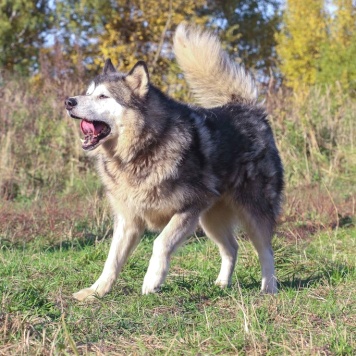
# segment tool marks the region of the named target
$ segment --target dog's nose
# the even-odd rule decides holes
[[[77,105],[77,100],[74,98],[67,98],[65,101],[65,106],[67,110],[71,110],[73,107]]]

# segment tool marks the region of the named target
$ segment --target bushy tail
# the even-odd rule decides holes
[[[245,71],[246,70],[230,59],[226,52],[222,50],[220,42],[216,36],[208,32],[203,31],[196,27],[180,24],[176,30],[174,38],[174,50],[178,63],[183,71],[193,93],[200,105],[206,108],[209,108],[235,102],[248,104],[255,103],[257,99],[257,88],[252,76]]]

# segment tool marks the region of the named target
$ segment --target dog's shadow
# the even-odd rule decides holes
[[[296,274],[283,277],[279,279],[277,285],[280,292],[291,290],[300,291],[307,289],[312,289],[319,286],[334,286],[345,280],[355,273],[355,267],[350,266],[340,263],[331,262],[325,264],[322,270],[312,271],[309,275],[306,273],[300,273],[305,276],[300,277]],[[190,277],[176,280],[168,286],[166,285],[162,287],[162,291],[167,292],[174,290],[177,284],[179,289],[184,289],[189,292],[192,292],[197,289],[197,283],[198,284],[208,289],[213,285],[213,281],[211,278],[207,279],[203,277],[197,278],[188,278]],[[261,280],[245,281],[241,277],[241,280],[237,280],[226,291],[239,289],[242,291],[253,291],[260,292]],[[216,286],[216,291],[221,291],[224,296],[224,290]]]
[[[300,278],[294,275],[288,278],[279,280],[279,290],[287,289],[300,290],[307,289],[322,285],[328,285],[332,286],[337,284],[346,279],[351,275],[355,273],[355,267],[350,266],[340,263],[334,262],[330,262],[325,264],[322,269],[315,272],[304,278]]]

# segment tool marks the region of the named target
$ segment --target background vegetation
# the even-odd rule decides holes
[[[96,1],[0,0],[0,259],[3,265],[0,270],[0,354],[107,353],[192,354],[351,354],[355,348],[355,245],[356,151],[355,147],[356,111],[356,3],[351,0],[316,1],[244,0]],[[140,58],[148,62],[153,82],[177,99],[192,101],[171,50],[171,37],[177,24],[184,20],[200,24],[218,33],[231,56],[251,70],[260,84],[261,100],[265,101],[285,167],[286,183],[284,210],[274,241],[281,292],[276,299],[258,295],[259,265],[248,241],[241,237],[241,256],[232,288],[224,292],[211,286],[220,261],[215,247],[203,237],[193,238],[176,256],[167,285],[158,296],[139,297],[139,292],[154,237],[147,234],[111,294],[91,305],[79,305],[70,299],[71,293],[93,281],[99,273],[105,259],[112,227],[109,212],[99,180],[80,147],[78,124],[66,116],[63,103],[65,97],[83,92],[90,78],[100,71],[105,58],[111,57],[120,70],[127,71]]]

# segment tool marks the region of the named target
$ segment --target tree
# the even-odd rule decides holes
[[[340,43],[344,48],[352,44],[355,35],[356,25],[356,2],[353,0],[334,0],[336,7],[336,13],[332,25],[332,39]]]
[[[322,48],[327,39],[327,32],[328,18],[324,6],[324,0],[286,0],[286,9],[283,15],[283,23],[281,31],[275,35],[277,43],[276,50],[280,60],[280,70],[285,79],[286,85],[296,89],[303,85],[312,85],[316,83]]]
[[[172,33],[179,22],[185,20],[198,24],[203,24],[218,32],[223,39],[227,49],[232,55],[242,58],[247,67],[260,70],[275,65],[274,40],[273,34],[279,22],[278,12],[279,0],[230,0],[226,1],[218,0],[144,0],[111,0],[109,5],[98,0],[56,0],[56,26],[57,39],[63,46],[63,56],[71,62],[74,68],[84,56],[87,69],[96,73],[106,57],[111,57],[121,70],[128,70],[139,58],[147,61],[153,71],[153,79],[164,84],[162,77],[177,72],[170,52],[172,39]],[[54,66],[61,61],[53,60]]]
[[[206,0],[171,0],[167,1],[145,0],[112,0],[108,2],[103,2],[99,0],[56,0],[53,4],[55,17],[50,34],[53,39],[53,45],[41,50],[41,65],[50,75],[61,77],[77,74],[82,78],[84,65],[87,74],[91,75],[98,72],[103,65],[106,58],[110,57],[118,68],[123,71],[129,70],[135,62],[142,59],[148,62],[153,79],[158,84],[165,84],[162,80],[163,76],[171,75],[175,69],[170,48],[172,44],[172,32],[177,24],[184,20],[193,19],[194,23],[201,23],[203,17],[197,13],[198,6],[205,6]]]
[[[16,71],[24,74],[28,74],[31,68],[36,65],[39,50],[43,45],[45,41],[45,32],[48,28],[50,22],[53,17],[48,6],[48,1],[44,0],[15,0],[11,1],[5,0],[0,0],[0,66],[11,72]]]
[[[145,60],[149,65],[151,73],[155,82],[165,88],[165,83],[164,76],[173,68],[172,63],[172,53],[171,49],[172,41],[172,32],[177,24],[184,20],[188,20],[194,17],[194,23],[205,22],[207,17],[199,17],[197,14],[198,7],[204,6],[205,1],[199,0],[172,0],[168,1],[146,0],[121,1],[120,0],[112,2],[112,11],[106,18],[104,26],[104,30],[98,38],[98,53],[94,58],[94,66],[102,66],[104,58],[111,58],[114,64],[124,71],[128,71],[138,60]]]
[[[319,84],[331,86],[340,86],[343,91],[356,95],[356,64],[355,60],[356,56],[356,4],[351,0],[335,0],[336,9],[334,16],[330,24],[329,37],[322,47],[317,80]]]
[[[276,41],[274,35],[280,24],[281,18],[279,9],[281,4],[280,0],[219,0],[214,14],[214,23],[218,22],[225,31],[222,32],[222,37],[228,45],[228,49],[231,53],[235,53],[247,67],[257,70],[265,75],[269,75],[269,68],[276,68],[276,56],[275,49]]]
[[[98,0],[30,0],[26,2],[22,0],[0,0],[1,6],[5,9],[2,14],[4,20],[0,25],[1,41],[4,49],[3,61],[10,70],[16,70],[15,61],[21,62],[21,67],[28,73],[40,66],[45,75],[59,78],[77,73],[81,78],[84,71],[97,73],[106,57],[111,57],[121,70],[128,70],[139,58],[148,61],[156,83],[165,85],[167,75],[179,76],[179,72],[174,63],[171,51],[172,33],[179,22],[186,20],[193,23],[205,25],[218,32],[230,53],[237,57],[241,57],[247,67],[257,69],[266,73],[269,67],[275,65],[274,40],[273,34],[279,22],[278,9],[280,0],[162,0],[112,0],[105,2]],[[12,20],[13,8],[21,15],[21,25],[16,25]],[[18,42],[28,45],[18,47]]]

